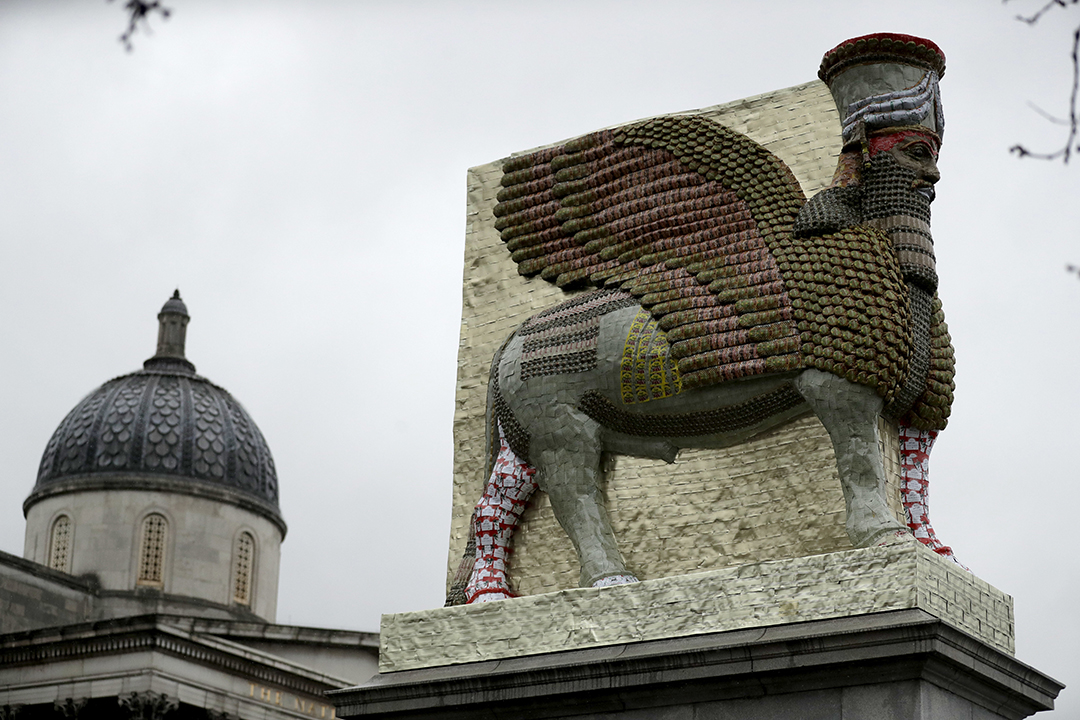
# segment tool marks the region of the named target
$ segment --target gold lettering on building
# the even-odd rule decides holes
[[[323,702],[313,699],[306,699],[288,692],[274,689],[254,683],[250,683],[249,697],[257,699],[262,702],[278,706],[287,707],[312,717],[325,718],[332,720],[336,720],[336,708]]]

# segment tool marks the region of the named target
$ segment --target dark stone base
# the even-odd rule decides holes
[[[328,693],[337,708],[337,717],[478,719],[591,718],[598,720],[780,720],[993,720],[1022,718],[1050,708],[1063,685],[923,611],[912,609],[876,614],[555,653],[497,661],[427,668],[378,675],[366,685]]]

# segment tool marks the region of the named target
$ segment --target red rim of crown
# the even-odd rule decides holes
[[[850,39],[839,44],[824,55],[818,73],[819,78],[827,84],[843,71],[855,65],[877,63],[900,63],[913,65],[937,72],[939,78],[945,75],[945,55],[935,43],[927,39],[904,34],[890,33],[875,33]]]

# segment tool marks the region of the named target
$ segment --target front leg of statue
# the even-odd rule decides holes
[[[856,547],[867,547],[886,535],[909,532],[894,517],[887,504],[884,466],[879,443],[878,418],[884,403],[872,388],[853,383],[827,372],[812,369],[803,372],[795,381],[795,387],[806,400],[829,433],[835,452],[837,467],[847,511],[846,527],[851,543]]]

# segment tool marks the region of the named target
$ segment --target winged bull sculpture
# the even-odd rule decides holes
[[[599,132],[505,162],[495,224],[523,275],[537,275],[563,288],[595,288],[530,318],[507,339],[492,361],[487,406],[489,477],[472,519],[472,536],[447,604],[512,597],[506,574],[511,538],[529,497],[538,486],[548,494],[556,517],[578,553],[583,588],[637,581],[624,565],[600,491],[604,452],[673,460],[681,448],[725,448],[812,412],[831,437],[846,505],[846,529],[854,547],[915,537],[943,555],[954,556],[935,536],[926,513],[926,464],[936,433],[945,427],[953,395],[953,352],[938,297],[930,218],[944,120],[938,90],[945,55],[931,41],[891,33],[846,40],[824,56],[818,76],[829,85],[842,117],[844,145],[832,185],[808,201],[785,163],[749,138],[699,116],[667,116]],[[877,421],[880,414],[895,420],[900,429],[903,504],[908,525],[899,523],[888,508]]]

